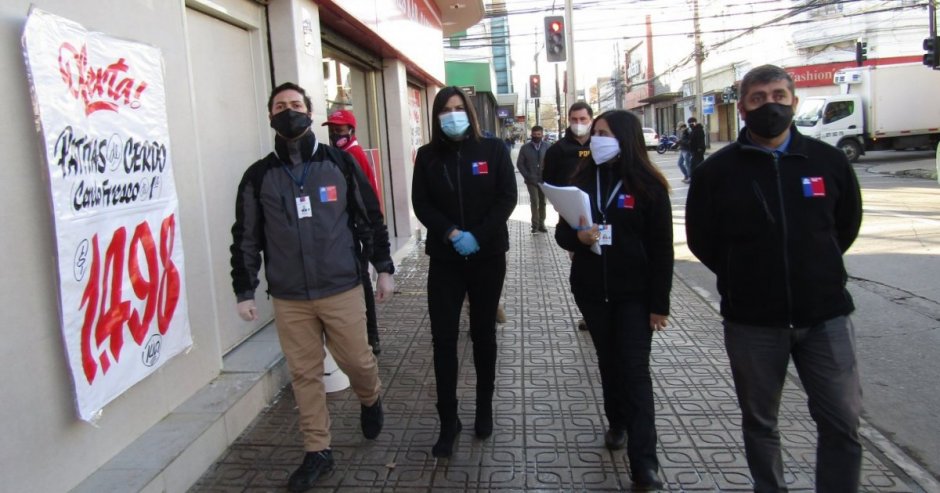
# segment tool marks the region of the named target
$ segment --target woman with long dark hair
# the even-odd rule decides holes
[[[462,427],[457,414],[458,402],[456,391],[458,372],[457,346],[459,318],[464,299],[468,297],[472,308],[469,314],[476,382],[475,435],[482,439],[490,437],[493,428],[492,401],[495,385],[496,351],[496,313],[506,271],[506,253],[509,247],[507,221],[516,204],[517,196],[514,170],[505,144],[497,138],[482,138],[473,106],[467,96],[457,87],[445,87],[436,96],[432,106],[431,142],[417,150],[412,185],[412,201],[416,216],[427,229],[426,252],[430,257],[428,280],[428,305],[431,327],[438,413],[441,421],[440,437],[431,451],[434,457],[451,457],[455,440]]]
[[[667,180],[649,160],[639,119],[630,112],[615,109],[598,116],[592,124],[591,158],[581,162],[574,175],[574,183],[590,196],[591,218],[582,217],[580,225],[570,225],[562,219],[556,229],[556,241],[563,249],[574,252],[570,276],[571,290],[586,321],[598,358],[605,412],[609,425],[604,437],[606,447],[612,450],[623,448],[626,441],[634,490],[649,490],[663,487],[658,475],[653,391],[649,365],[652,333],[666,328],[673,268],[672,217]],[[600,256],[591,250],[595,242],[600,248]]]

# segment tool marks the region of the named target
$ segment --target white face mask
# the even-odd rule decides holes
[[[570,125],[570,127],[575,136],[580,137],[587,135],[590,130],[590,124],[584,124],[577,123]]]
[[[616,138],[596,135],[591,138],[589,146],[591,151],[591,155],[595,163],[599,165],[607,162],[614,158],[620,154],[619,144]]]

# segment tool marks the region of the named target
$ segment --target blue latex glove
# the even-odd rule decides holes
[[[470,232],[462,231],[451,240],[455,249],[460,255],[465,256],[475,253],[480,249],[479,245],[475,237]]]

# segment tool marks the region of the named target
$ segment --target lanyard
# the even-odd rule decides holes
[[[299,179],[290,171],[290,167],[286,164],[283,168],[285,171],[299,188],[302,194],[304,190],[304,184],[310,168],[310,161],[304,163],[304,167],[302,175],[300,179]]]
[[[603,208],[601,207],[602,199],[600,188],[600,177],[599,166],[596,173],[597,208],[601,215],[604,222],[606,223],[606,211],[610,204],[622,185],[622,179],[617,182],[610,194]]]

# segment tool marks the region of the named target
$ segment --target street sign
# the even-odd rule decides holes
[[[707,105],[703,105],[703,114],[705,115],[709,115],[714,114],[714,104],[705,104]]]
[[[715,103],[715,96],[713,95],[706,95],[702,97],[703,105],[705,106],[714,105]]]

